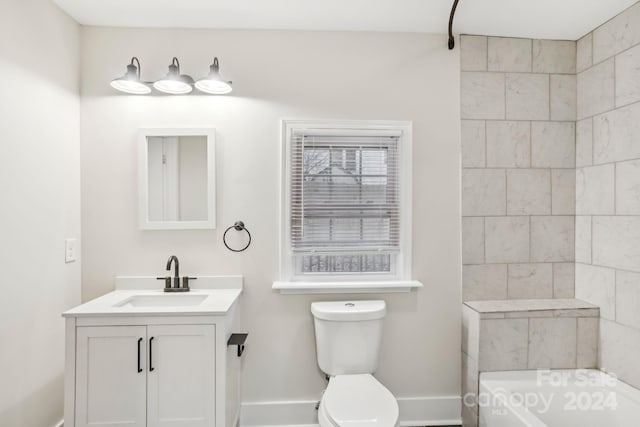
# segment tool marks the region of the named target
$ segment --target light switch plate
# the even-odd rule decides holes
[[[76,239],[70,238],[65,240],[65,263],[71,263],[76,261]]]

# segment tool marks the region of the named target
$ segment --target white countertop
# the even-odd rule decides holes
[[[209,277],[198,277],[203,287],[192,287],[189,292],[171,293],[166,293],[155,277],[129,277],[116,279],[116,290],[71,309],[63,313],[63,317],[92,317],[115,316],[164,316],[185,315],[194,316],[223,315],[227,314],[242,293],[242,278],[238,276],[228,276],[223,278]],[[196,296],[201,296],[205,299],[196,305],[180,305],[179,303],[171,305],[142,306],[133,306],[124,302],[135,296],[158,298],[168,297],[177,302],[181,298],[192,299]]]

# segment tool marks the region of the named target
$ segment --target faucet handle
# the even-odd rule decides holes
[[[164,280],[165,282],[165,289],[170,288],[171,288],[171,277],[169,276],[165,276],[167,277],[158,277],[155,279],[160,280]]]
[[[189,281],[192,280],[197,280],[197,277],[195,277],[183,276],[182,281],[182,288],[188,291],[190,289],[189,285]]]

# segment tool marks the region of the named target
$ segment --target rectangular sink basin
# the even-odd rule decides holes
[[[128,298],[114,305],[116,307],[127,307],[131,308],[152,307],[178,307],[197,306],[204,302],[208,295],[186,295],[164,294],[162,295],[136,295]]]

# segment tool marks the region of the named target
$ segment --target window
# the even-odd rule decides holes
[[[283,280],[309,281],[407,279],[410,259],[410,142],[410,126],[406,124],[379,124],[375,122],[340,123],[318,122],[285,122],[283,132],[284,141],[283,218]]]

